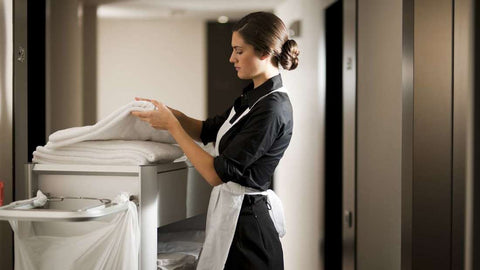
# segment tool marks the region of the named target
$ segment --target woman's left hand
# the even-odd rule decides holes
[[[169,130],[178,120],[177,119],[170,110],[169,108],[160,102],[153,100],[141,98],[135,98],[136,101],[141,100],[150,102],[156,106],[156,109],[151,111],[132,111],[131,114],[139,118],[139,119],[148,123],[154,128],[159,129]]]

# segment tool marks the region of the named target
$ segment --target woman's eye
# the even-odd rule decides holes
[[[237,54],[241,55],[243,53],[238,51],[237,50]]]

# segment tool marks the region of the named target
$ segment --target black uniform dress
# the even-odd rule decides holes
[[[282,87],[282,80],[280,74],[271,78],[261,85],[254,89],[252,83],[243,90],[243,94],[235,100],[235,104],[222,114],[205,120],[202,126],[201,139],[204,144],[215,141],[219,129],[227,119],[233,106],[235,107],[236,115],[230,120],[232,124],[247,108],[252,108],[249,112],[227,131],[220,141],[219,150],[219,156],[214,158],[214,168],[223,182],[233,181],[241,185],[263,191],[267,190],[270,186],[274,171],[289,144],[292,135],[293,123],[292,107],[287,94],[282,92],[274,92],[259,101],[262,96]],[[278,234],[268,212],[269,206],[265,195],[245,195],[233,240],[226,263],[225,269],[272,269],[279,270],[283,269],[283,253]]]

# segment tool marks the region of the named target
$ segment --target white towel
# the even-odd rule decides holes
[[[111,140],[109,141],[88,141],[76,143],[71,145],[59,148],[52,148],[49,143],[44,147],[40,146],[34,151],[32,161],[38,163],[74,164],[129,165],[143,165],[153,163],[166,163],[171,162],[183,155],[181,148],[176,145],[146,141],[133,141]]]
[[[113,140],[128,140],[153,141],[167,143],[176,143],[172,136],[165,130],[158,130],[152,127],[147,123],[130,114],[131,111],[143,111],[154,110],[154,104],[144,101],[133,101],[120,108],[95,124],[90,126],[76,127],[57,131],[49,136],[49,141],[48,146],[53,149],[84,141]]]

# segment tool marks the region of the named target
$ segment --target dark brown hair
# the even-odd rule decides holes
[[[288,31],[282,20],[272,13],[264,12],[255,12],[247,15],[238,21],[233,27],[232,31],[237,32],[241,35],[245,42],[253,46],[256,51],[263,55],[268,54],[273,55],[272,59],[273,63],[277,68],[280,64],[285,70],[292,70],[296,68],[298,64],[298,60],[299,50],[296,42],[288,38]]]

